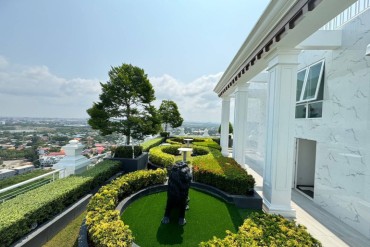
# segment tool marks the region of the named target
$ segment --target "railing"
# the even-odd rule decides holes
[[[0,190],[0,203],[2,203],[21,194],[39,187],[43,185],[54,181],[59,178],[59,174],[60,172],[64,172],[64,169],[59,169],[39,176],[25,181],[5,188]]]
[[[348,8],[340,14],[334,18],[322,27],[320,30],[335,30],[339,28],[356,17],[357,16],[366,10],[370,8],[370,0],[359,0],[353,4]]]
[[[104,159],[102,158],[106,158],[108,156],[106,155],[110,155],[108,153],[105,153],[101,154],[94,156],[88,159],[92,162],[92,165],[96,165],[94,164],[98,163]]]

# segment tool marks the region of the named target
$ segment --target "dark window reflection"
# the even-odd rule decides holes
[[[306,118],[306,104],[301,104],[303,105],[297,105],[296,107],[295,114],[295,118]]]
[[[309,108],[308,114],[308,118],[317,118],[322,117],[322,102],[316,102],[314,103],[308,104],[308,110]]]

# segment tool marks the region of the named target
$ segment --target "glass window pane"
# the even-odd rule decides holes
[[[303,105],[297,105],[296,107],[295,114],[295,118],[306,118],[306,104],[301,104]]]
[[[316,100],[323,100],[324,86],[324,76],[325,78],[324,73],[324,71],[323,71],[321,79],[320,87],[318,93]]]
[[[297,82],[296,97],[296,101],[299,101],[300,99],[300,97],[304,81],[304,80],[306,73],[307,70],[305,69],[306,70],[300,71],[297,75]]]
[[[304,93],[303,100],[306,100],[315,99],[315,95],[317,86],[318,85],[319,77],[321,72],[322,62],[319,63],[310,67],[307,78],[307,80]]]
[[[308,118],[318,118],[322,117],[322,108],[323,102],[317,102],[309,104],[308,105],[308,110],[309,108],[308,114]]]

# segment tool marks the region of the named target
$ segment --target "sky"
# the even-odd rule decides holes
[[[111,67],[127,63],[143,68],[155,90],[156,98],[154,105],[159,106],[162,100],[172,100],[176,102],[185,121],[208,122],[221,122],[221,99],[212,91],[267,5],[270,0],[130,0],[77,0],[52,1],[48,0],[0,0],[0,117],[47,117],[88,118],[86,111],[93,103],[98,101],[101,90],[100,82],[105,83],[108,79],[108,72]]]

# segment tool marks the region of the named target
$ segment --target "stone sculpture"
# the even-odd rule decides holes
[[[176,163],[171,170],[169,176],[167,195],[167,200],[165,212],[162,222],[164,224],[168,224],[170,220],[170,214],[173,209],[177,207],[179,210],[179,216],[178,225],[186,225],[185,214],[185,210],[188,209],[188,203],[189,201],[188,196],[192,174],[190,169],[185,162],[181,161]]]

